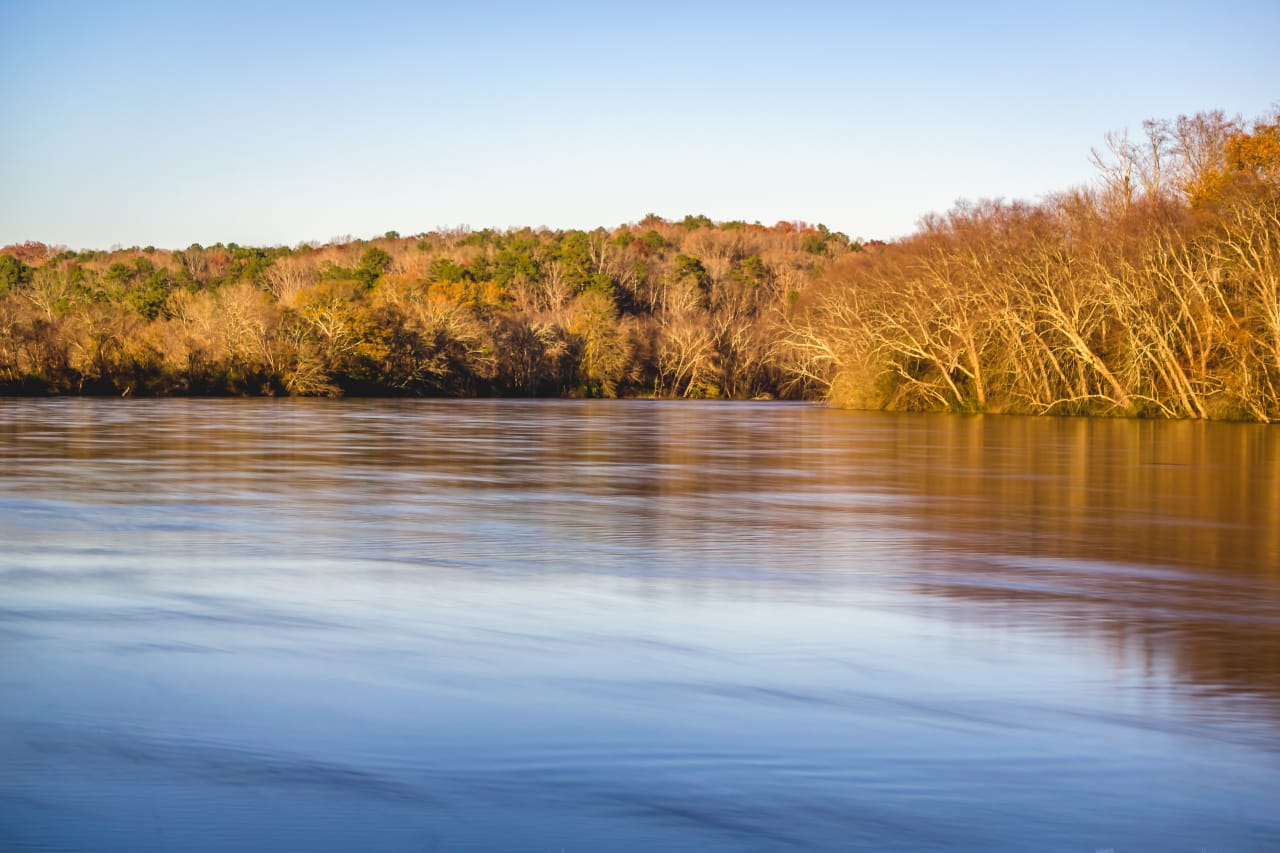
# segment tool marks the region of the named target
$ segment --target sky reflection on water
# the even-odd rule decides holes
[[[1280,542],[1280,436],[1271,427],[839,413],[805,406],[537,401],[51,401],[0,401],[0,718],[0,847],[24,850],[1064,850],[1260,850],[1280,845]]]

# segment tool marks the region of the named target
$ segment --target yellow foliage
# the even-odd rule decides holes
[[[1251,179],[1267,181],[1280,180],[1280,122],[1272,124],[1258,123],[1252,133],[1241,131],[1229,136],[1222,151],[1225,168],[1206,171],[1197,183],[1190,188],[1190,198],[1192,206],[1201,208],[1221,202],[1231,188]]]
[[[1267,176],[1274,176],[1280,173],[1280,123],[1269,125],[1257,125],[1253,133],[1240,133],[1233,136],[1228,142],[1226,148],[1226,156],[1229,167],[1233,170]]]
[[[439,280],[429,285],[429,292],[432,296],[445,298],[457,304],[475,308],[492,307],[507,307],[510,303],[510,295],[502,285],[493,281],[472,281],[463,279],[456,281]]]

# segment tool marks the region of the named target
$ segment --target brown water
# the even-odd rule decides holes
[[[847,413],[793,405],[535,401],[105,401],[0,399],[0,850],[327,851],[1122,850],[1280,850],[1280,430],[1265,426]]]

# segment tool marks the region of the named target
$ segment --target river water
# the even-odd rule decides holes
[[[849,413],[801,405],[587,401],[121,401],[0,399],[0,850],[44,851],[764,851],[775,850],[1244,851],[1280,849],[1280,428],[1248,425]]]

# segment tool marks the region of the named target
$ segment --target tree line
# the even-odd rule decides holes
[[[861,248],[843,234],[801,223],[716,223],[697,215],[673,223],[651,215],[638,223],[610,230],[460,230],[276,248],[194,245],[182,250],[57,251],[36,242],[7,248],[0,256],[0,388],[9,393],[79,393],[133,395],[636,395],[750,398],[786,393],[791,374],[776,352],[790,306],[835,259]]]
[[[671,222],[655,215],[611,230],[456,230],[271,248],[224,245],[75,252],[32,242],[0,249],[0,392],[29,394],[204,395],[631,396],[824,399],[843,407],[1272,420],[1280,418],[1280,116],[1248,123],[1214,112],[1145,123],[1141,137],[1111,134],[1094,157],[1102,175],[1097,185],[1061,193],[1038,203],[969,202],[923,220],[916,234],[890,243],[862,242],[818,224],[720,222],[693,215]]]
[[[945,215],[927,217],[916,234],[881,250],[835,260],[787,324],[792,365],[839,405],[876,408],[1273,421],[1280,419],[1280,113],[1246,124],[1211,112],[1145,123],[1140,139],[1114,134],[1094,157],[1103,177],[1097,186],[1065,192],[1035,204],[994,201],[959,205]]]

